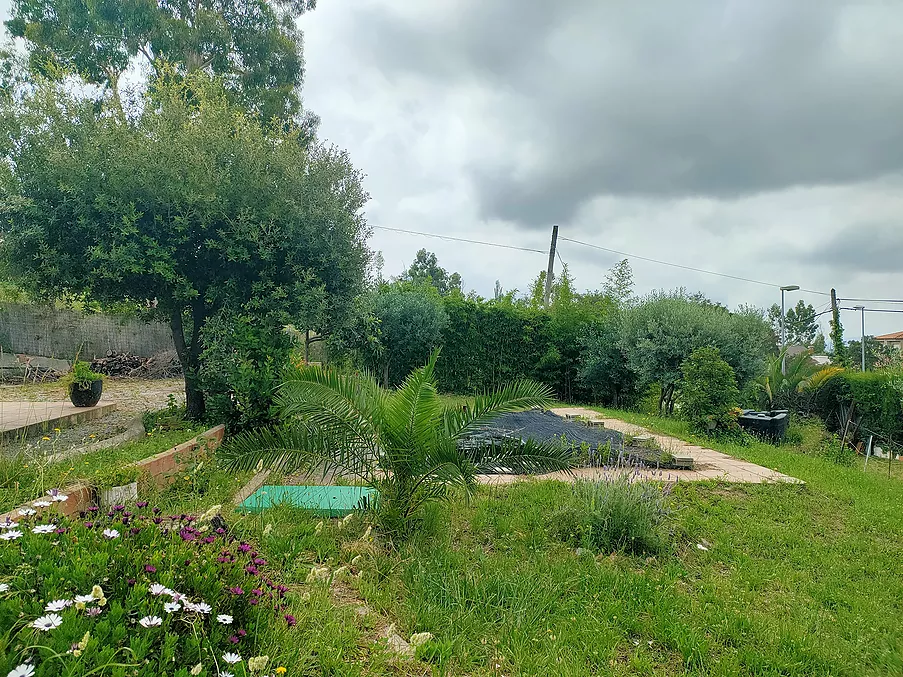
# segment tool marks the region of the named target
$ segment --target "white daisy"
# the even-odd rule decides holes
[[[4,583],[0,583],[0,593],[7,592],[10,588],[9,584]]]
[[[32,516],[36,514],[36,510],[29,508],[20,508],[17,513],[21,516]]]
[[[39,534],[45,534],[52,533],[56,530],[56,526],[51,524],[47,524],[43,525],[37,525],[32,529],[32,533]]]
[[[48,631],[59,627],[62,623],[62,617],[55,613],[50,613],[35,620],[30,626],[34,628],[43,631]]]
[[[233,621],[233,616],[225,614],[221,614],[216,617],[216,619],[219,623],[225,625],[230,625]]]
[[[114,529],[103,529],[102,535],[107,538],[112,540],[118,538],[120,535],[118,531]]]
[[[52,505],[51,502],[43,500],[38,500],[33,503],[32,506],[36,508],[44,508],[48,507]]]
[[[146,628],[154,627],[162,625],[162,618],[155,616],[145,616],[139,620],[139,624]]]
[[[219,677],[234,677],[233,673],[225,671],[223,671],[219,673]]]
[[[177,611],[182,607],[178,603],[174,602],[165,602],[164,605],[164,611],[167,613],[172,613]]]
[[[79,595],[75,596],[73,601],[76,603],[81,603],[86,604],[92,602],[95,598],[90,593],[86,595]]]
[[[0,539],[7,541],[15,540],[19,538],[24,534],[18,530],[10,530],[0,534]]]
[[[171,594],[171,590],[159,583],[154,583],[150,585],[148,592],[152,595],[157,596],[166,594],[167,595]]]
[[[188,600],[183,600],[182,603],[185,610],[191,612],[198,613],[200,610],[198,605]]]
[[[51,496],[51,501],[56,502],[64,502],[68,500],[68,495],[67,495],[59,493]]]
[[[228,664],[234,664],[242,662],[242,657],[238,654],[229,652],[223,654],[222,660]]]
[[[11,520],[7,516],[7,518],[4,522],[0,523],[0,529],[6,530],[7,529],[11,529],[16,527],[18,523]]]
[[[200,602],[195,605],[197,612],[204,614],[208,614],[212,611],[212,607],[208,604],[204,602]]]
[[[45,612],[56,612],[61,611],[73,604],[72,600],[64,599],[59,599],[47,603],[45,607]]]
[[[23,663],[14,668],[8,673],[7,677],[32,677],[35,673],[35,669],[31,664]]]

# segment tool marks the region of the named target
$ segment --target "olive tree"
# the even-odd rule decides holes
[[[346,153],[326,145],[307,142],[300,128],[267,123],[235,103],[221,80],[198,74],[157,79],[139,117],[130,121],[63,87],[44,81],[29,96],[0,103],[4,165],[0,210],[0,254],[27,290],[49,299],[71,294],[102,303],[130,302],[146,307],[168,321],[184,372],[188,414],[196,419],[204,414],[204,398],[199,379],[203,347],[202,334],[209,317],[224,311],[294,323],[323,333],[342,321],[363,285],[369,256],[366,241],[369,231],[361,212],[367,197]]]

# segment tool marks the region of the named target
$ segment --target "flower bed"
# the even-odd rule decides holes
[[[265,575],[266,563],[249,544],[231,538],[222,519],[211,512],[198,519],[185,515],[163,515],[140,500],[135,507],[115,506],[109,512],[93,507],[76,520],[38,515],[26,508],[18,520],[0,524],[0,675],[24,676],[97,674],[138,676],[241,675],[285,672],[258,654],[267,637],[294,625],[296,620],[287,612],[286,589]]]

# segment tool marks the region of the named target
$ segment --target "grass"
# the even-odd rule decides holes
[[[43,441],[35,453],[25,453],[0,456],[0,512],[8,510],[41,495],[50,488],[61,487],[80,481],[89,482],[107,469],[143,459],[166,450],[197,435],[202,429],[189,430],[185,429],[150,434],[143,439],[69,458],[59,462],[47,464],[41,459],[44,453],[52,453],[53,439]]]
[[[837,465],[816,455],[816,431],[804,429],[798,446],[775,447],[755,442],[746,446],[705,442],[715,448],[803,479],[807,484],[736,485],[714,482],[680,484],[672,491],[666,548],[653,558],[621,552],[594,554],[561,543],[550,535],[549,515],[569,499],[570,487],[557,482],[526,482],[503,488],[482,488],[472,500],[457,499],[430,509],[424,534],[395,550],[359,547],[360,526],[341,531],[329,526],[317,532],[316,519],[289,508],[238,518],[236,523],[306,596],[301,611],[316,640],[304,645],[294,669],[303,674],[589,675],[903,675],[903,583],[899,571],[903,556],[902,484],[882,471]],[[403,636],[427,630],[437,638],[418,653],[419,662],[392,667],[374,651],[380,629],[394,621]],[[330,593],[325,586],[304,583],[312,565],[345,566],[360,551],[362,578],[352,577]],[[693,440],[680,421],[604,411],[662,433]],[[351,610],[363,602],[373,612],[361,617]]]

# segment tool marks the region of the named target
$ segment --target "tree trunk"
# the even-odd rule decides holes
[[[172,309],[170,320],[170,326],[177,354],[184,373],[186,402],[186,414],[189,419],[197,421],[203,419],[205,415],[205,400],[200,381],[200,331],[205,319],[205,310],[202,302],[192,303],[192,334],[190,343],[186,343],[182,318],[182,308]]]

